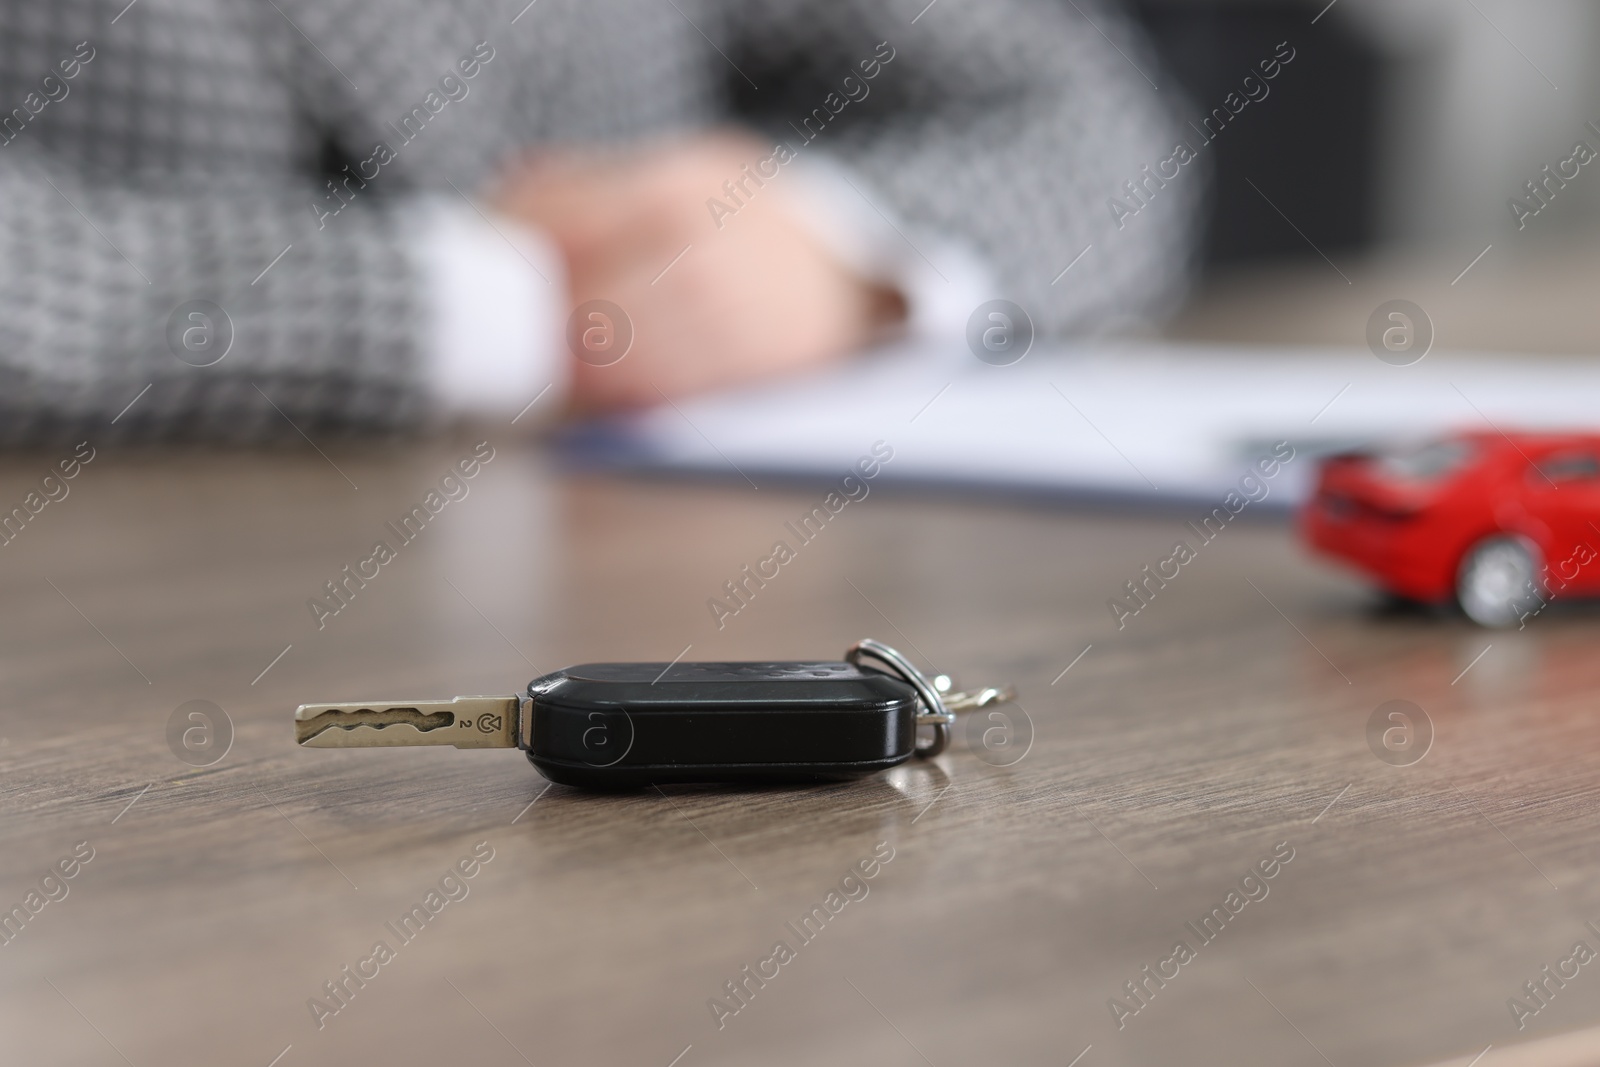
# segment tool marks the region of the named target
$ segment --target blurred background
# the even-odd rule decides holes
[[[1506,351],[1592,352],[1600,347],[1600,325],[1585,312],[1600,266],[1592,240],[1600,204],[1600,183],[1583,172],[1520,230],[1508,205],[1542,169],[1568,159],[1576,141],[1600,142],[1585,123],[1600,118],[1600,86],[1593,58],[1600,39],[1600,5],[1585,0],[1334,0],[1136,0],[1132,4],[1166,65],[1163,76],[1186,93],[1195,119],[1236,86],[1258,56],[1287,39],[1300,54],[1263,104],[1217,139],[1201,286],[1168,332],[1185,339],[1354,343],[1366,315],[1379,300],[1404,296],[1429,309],[1443,346]],[[1301,231],[1297,234],[1248,184],[1252,180]],[[1493,249],[1453,286],[1455,277],[1491,244]],[[1313,244],[1350,278],[1349,283],[1312,248]]]

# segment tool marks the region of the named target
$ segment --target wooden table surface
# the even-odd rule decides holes
[[[1597,1063],[1600,962],[1580,968],[1520,1030],[1506,1002],[1583,942],[1600,950],[1600,851],[1594,843],[1600,615],[1555,611],[1524,633],[1485,633],[1454,619],[1383,613],[1362,586],[1304,556],[1281,521],[1238,521],[1119,632],[1105,601],[1182,535],[1186,512],[1092,513],[897,494],[882,486],[852,505],[719,632],[705,604],[821,496],[814,490],[564,476],[539,451],[506,440],[471,485],[319,630],[306,605],[471,450],[468,441],[258,454],[116,454],[108,447],[0,553],[0,909],[51,890],[0,952],[0,1063],[22,1065],[618,1064],[1153,1065],[1469,1063]],[[834,658],[860,636],[876,636],[965,681],[1013,680],[1035,737],[1026,753],[957,741],[944,756],[851,785],[756,792],[688,788],[606,797],[546,784],[517,752],[297,750],[291,711],[301,701],[508,691],[565,663],[595,659]],[[1426,758],[1403,768],[1377,759],[1366,737],[1375,708],[1398,698],[1422,707],[1436,735]],[[232,748],[211,767],[185,765],[167,739],[175,708],[209,700],[232,722]],[[1274,851],[1294,857],[1206,944],[1189,930]],[[1108,1003],[1182,941],[1193,954],[1120,1029]],[[473,853],[492,858],[455,882],[410,942],[390,927]],[[0,504],[20,500],[58,456],[40,453],[0,463]],[[720,1022],[708,1004],[747,968],[778,970]],[[843,883],[849,894],[810,942],[789,929]],[[844,880],[875,853],[893,856],[868,880]],[[75,848],[93,859],[49,880]],[[350,992],[342,1006],[323,987],[341,978]],[[765,965],[782,939],[794,958]]]

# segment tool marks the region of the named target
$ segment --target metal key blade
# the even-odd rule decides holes
[[[296,743],[306,747],[374,747],[451,746],[463,749],[517,747],[520,703],[518,696],[497,697],[458,697],[448,700],[356,702],[300,705],[295,714]]]

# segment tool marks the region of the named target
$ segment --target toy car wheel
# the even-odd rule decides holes
[[[1483,626],[1499,628],[1514,624],[1539,603],[1540,576],[1535,547],[1522,538],[1499,535],[1483,539],[1473,546],[1462,560],[1457,574],[1456,591],[1458,603],[1468,618]]]

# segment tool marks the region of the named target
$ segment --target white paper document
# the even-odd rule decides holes
[[[1433,353],[1411,366],[1389,366],[1365,349],[1258,348],[1103,344],[1033,351],[1013,366],[997,367],[946,352],[894,350],[824,375],[666,405],[646,413],[583,428],[569,439],[569,452],[580,461],[637,469],[719,474],[755,485],[799,478],[838,479],[879,440],[894,449],[878,480],[1064,497],[1214,500],[1280,440],[1293,444],[1296,457],[1273,482],[1273,504],[1288,505],[1303,497],[1314,474],[1316,456],[1371,442],[1419,438],[1459,429],[1502,431],[1600,428],[1600,360]]]

